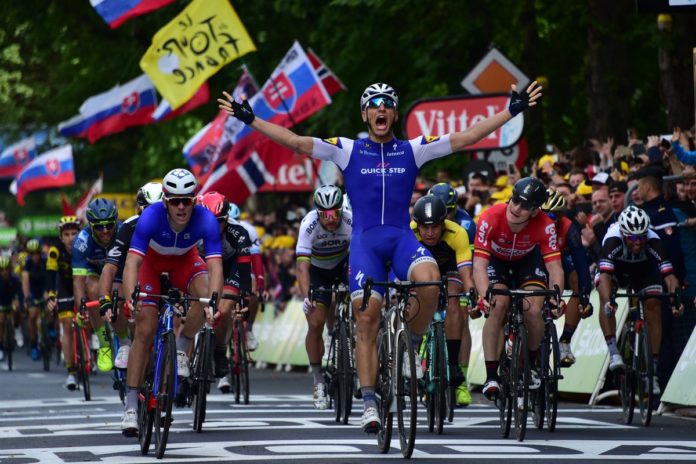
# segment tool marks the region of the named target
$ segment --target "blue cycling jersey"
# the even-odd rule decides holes
[[[86,276],[91,274],[100,275],[107,255],[107,251],[111,244],[104,246],[100,245],[94,237],[89,225],[80,231],[74,242],[71,256],[73,276]],[[117,221],[116,230],[113,235],[115,237],[122,224]]]
[[[189,222],[181,232],[175,232],[169,223],[166,207],[162,202],[158,202],[144,210],[139,219],[131,241],[129,251],[145,257],[149,248],[161,255],[171,255],[182,256],[196,246],[197,242],[203,240],[205,252],[205,259],[222,257],[221,237],[218,222],[214,215],[208,210],[199,205],[194,206]]]
[[[470,244],[472,248],[475,240],[476,230],[476,225],[474,221],[467,211],[458,207],[455,212],[454,221],[463,228],[464,228],[468,235]]]
[[[314,138],[312,157],[334,161],[343,173],[346,191],[350,199],[353,213],[353,231],[358,232],[380,225],[386,225],[409,229],[409,208],[411,196],[419,170],[426,162],[452,153],[449,134],[441,137],[420,137],[410,140],[393,139],[385,143],[374,142],[368,138],[353,140],[341,137],[328,139]]]

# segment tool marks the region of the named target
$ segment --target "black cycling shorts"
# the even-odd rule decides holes
[[[532,252],[520,259],[515,261],[501,260],[491,255],[487,271],[490,284],[502,284],[511,289],[518,289],[530,284],[535,284],[539,286],[547,287],[548,281],[548,275],[538,248],[535,248]]]
[[[310,265],[310,288],[315,289],[321,287],[327,288],[340,283],[347,284],[348,259],[346,257],[332,269],[325,269]],[[331,302],[331,292],[316,291],[312,292],[314,301],[321,303],[328,307]]]

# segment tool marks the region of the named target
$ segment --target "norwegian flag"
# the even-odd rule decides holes
[[[102,193],[103,187],[103,173],[100,173],[99,177],[94,183],[89,190],[86,191],[78,201],[76,208],[76,215],[83,223],[86,219],[86,211],[90,201],[98,194]]]
[[[311,48],[308,48],[307,55],[310,61],[327,92],[332,96],[338,92],[347,90],[347,88],[333,72],[325,64]]]

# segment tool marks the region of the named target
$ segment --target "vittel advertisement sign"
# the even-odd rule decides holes
[[[490,94],[471,96],[452,96],[419,100],[410,107],[406,114],[405,132],[408,139],[424,136],[441,136],[449,133],[463,131],[480,121],[489,117],[507,108],[509,104],[509,94]],[[487,150],[505,148],[515,145],[522,135],[524,123],[524,114],[522,113],[509,121],[503,126],[475,144],[467,147],[467,150]]]

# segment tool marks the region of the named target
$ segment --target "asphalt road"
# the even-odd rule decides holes
[[[270,369],[251,369],[251,401],[249,405],[235,405],[230,395],[221,395],[216,391],[210,396],[206,422],[200,435],[191,430],[192,415],[189,409],[176,409],[164,462],[305,462],[370,463],[385,459],[402,459],[398,447],[398,439],[392,440],[392,451],[386,455],[379,454],[374,436],[367,436],[358,428],[362,404],[358,400],[349,425],[334,423],[331,411],[316,411],[311,404],[311,376],[305,372],[276,372]],[[413,459],[423,462],[460,462],[464,459],[492,462],[538,462],[570,459],[574,462],[696,461],[696,420],[675,416],[656,416],[650,428],[623,425],[621,410],[613,406],[590,408],[583,404],[563,403],[556,432],[539,431],[529,426],[526,440],[521,443],[512,438],[500,439],[497,412],[480,394],[475,394],[475,403],[468,408],[457,410],[454,422],[446,425],[443,435],[428,434],[424,420],[420,421]],[[105,462],[122,463],[154,462],[154,455],[142,456],[136,439],[123,437],[119,429],[122,406],[107,375],[99,374],[92,379],[92,401],[85,402],[81,391],[70,392],[62,387],[66,372],[54,365],[49,373],[21,353],[14,372],[8,372],[4,363],[0,363],[0,464]]]

